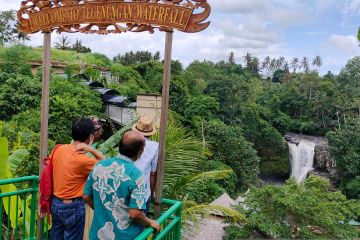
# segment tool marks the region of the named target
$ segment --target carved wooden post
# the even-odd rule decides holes
[[[173,32],[166,32],[165,48],[164,65],[164,71],[162,89],[162,103],[161,108],[160,131],[159,154],[157,169],[156,186],[156,204],[155,216],[158,217],[161,211],[161,199],[163,191],[164,166],[165,159],[166,137],[167,125],[168,115],[169,95],[171,72],[171,60],[172,46]]]
[[[44,32],[43,35],[44,36],[43,41],[43,62],[42,69],[42,90],[41,113],[41,124],[40,147],[39,171],[39,176],[41,176],[43,169],[42,159],[47,156],[48,146],[48,129],[49,107],[49,93],[50,79],[51,57],[51,32]],[[43,219],[38,216],[37,225],[37,239],[42,239],[41,235],[43,227]]]

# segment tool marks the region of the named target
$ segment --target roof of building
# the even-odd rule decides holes
[[[218,205],[226,207],[230,207],[235,204],[234,200],[226,193],[223,194],[218,198],[208,205]]]
[[[98,92],[102,95],[120,95],[120,94],[117,90],[113,89],[103,88],[97,88],[93,90],[99,91]]]
[[[104,85],[100,82],[92,81],[94,82],[88,81],[84,82],[79,82],[79,84],[88,86],[92,88],[104,88]],[[82,76],[86,74],[78,74],[80,75],[75,75],[75,77],[78,76]]]
[[[128,102],[128,98],[123,96],[106,95],[104,96],[103,97],[103,101],[108,104],[113,104],[117,106],[126,106]]]

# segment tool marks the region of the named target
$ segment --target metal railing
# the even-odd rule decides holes
[[[154,233],[154,228],[147,228],[134,240],[152,240],[150,239],[157,240],[181,240],[182,216],[182,202],[168,199],[162,199],[163,207],[167,206],[170,208],[161,214],[157,221],[161,226],[161,231],[158,233]]]
[[[0,180],[0,221],[1,225],[0,232],[0,239],[7,240],[16,240],[21,239],[32,240],[36,240],[37,201],[39,176],[28,176],[17,178]],[[161,231],[155,234],[153,228],[146,228],[135,240],[159,240],[163,239],[168,240],[181,240],[182,216],[182,203],[179,201],[163,199],[163,207],[167,209],[161,215],[157,220],[160,225],[161,223]],[[43,239],[48,239],[48,225],[45,220],[44,229],[41,229],[41,235]]]
[[[38,183],[39,179],[38,176],[28,176],[26,177],[0,180],[0,187],[1,191],[0,196],[0,219],[1,223],[0,234],[0,238],[6,240],[26,239],[31,240],[36,240],[36,227]]]

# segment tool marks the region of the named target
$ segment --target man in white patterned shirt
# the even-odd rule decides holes
[[[146,116],[142,116],[137,123],[133,126],[133,130],[141,133],[145,138],[145,145],[144,150],[141,156],[138,160],[134,162],[134,165],[144,174],[146,182],[146,190],[147,208],[145,212],[147,215],[149,208],[149,204],[154,193],[156,182],[156,175],[158,156],[158,148],[159,144],[157,142],[147,139],[156,133],[156,129],[153,124],[153,122],[150,118]]]

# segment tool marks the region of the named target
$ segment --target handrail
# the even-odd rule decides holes
[[[6,191],[0,193],[0,224],[5,227],[5,231],[0,227],[0,239],[16,239],[36,240],[36,229],[37,201],[39,176],[27,176],[16,178],[0,180],[0,185],[1,191]],[[149,239],[156,240],[166,239],[177,240],[181,240],[182,214],[182,203],[179,201],[167,199],[162,199],[163,208],[169,208],[161,214],[157,221],[161,226],[161,231],[157,233],[154,233],[154,229],[150,227],[146,228],[135,240],[145,240]],[[29,182],[24,189],[18,190],[13,183],[24,183]],[[46,228],[41,230],[41,235],[47,239],[48,235],[47,223]],[[4,185],[13,185],[8,187]]]
[[[4,185],[17,183],[29,181],[36,180],[37,180],[38,182],[39,178],[38,176],[24,176],[26,177],[22,177],[7,179],[1,179],[0,181],[0,185]]]
[[[152,239],[157,240],[166,239],[177,240],[181,240],[182,214],[182,202],[174,200],[166,199],[162,199],[162,204],[172,206],[168,210],[163,213],[156,221],[164,228]],[[154,228],[148,227],[134,240],[144,240],[150,238],[154,233]]]

